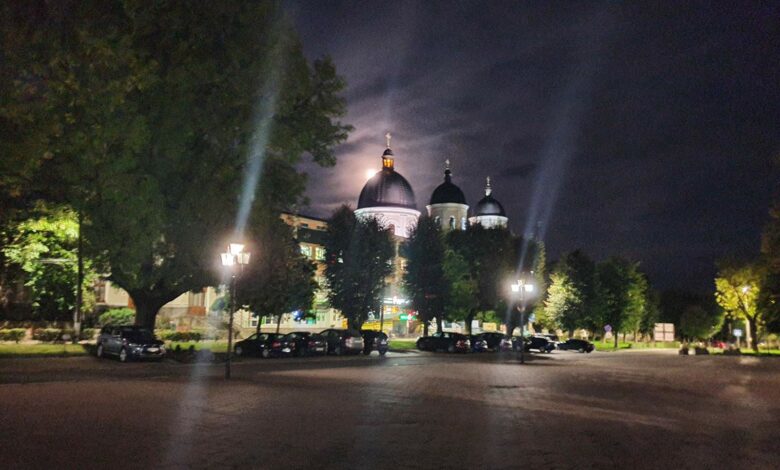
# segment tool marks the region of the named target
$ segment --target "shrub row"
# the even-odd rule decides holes
[[[18,343],[24,338],[26,333],[26,329],[22,328],[14,328],[12,329],[0,329],[0,341],[13,341]]]
[[[157,337],[164,341],[179,342],[198,342],[207,339],[221,339],[227,334],[223,331],[217,330],[194,330],[185,332],[181,331],[162,330],[157,332]]]
[[[34,329],[32,336],[34,340],[45,342],[54,342],[62,340],[63,335],[68,334],[72,340],[75,333],[73,329],[47,328],[41,329]],[[79,340],[92,340],[95,334],[95,329],[89,328],[83,328],[80,333]]]

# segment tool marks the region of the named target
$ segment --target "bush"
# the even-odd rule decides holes
[[[174,331],[166,331],[158,333],[158,337],[164,341],[179,342],[198,342],[202,340],[203,336],[201,332],[197,331],[182,332]]]
[[[34,340],[45,342],[54,342],[60,339],[61,335],[63,334],[63,330],[58,328],[46,328],[40,329],[41,328],[33,330],[32,336]]]
[[[93,328],[83,328],[80,333],[79,341],[80,340],[90,340],[94,339],[97,330]]]
[[[13,341],[19,343],[25,336],[26,330],[22,328],[15,328],[11,329],[0,329],[0,341]]]
[[[98,322],[103,326],[110,325],[122,325],[133,324],[135,317],[135,311],[129,308],[117,308],[113,309],[110,309],[100,315]]]

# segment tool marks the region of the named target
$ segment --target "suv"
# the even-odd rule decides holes
[[[575,350],[581,353],[591,353],[594,349],[594,345],[588,341],[579,339],[570,339],[564,342],[558,343],[557,347],[561,350]]]
[[[153,359],[162,360],[166,352],[163,342],[155,338],[153,331],[145,327],[133,326],[104,326],[101,331],[96,344],[96,355],[100,358],[110,355],[116,355],[122,363],[132,359]]]
[[[337,355],[341,355],[350,353],[355,354],[360,353],[364,347],[364,341],[359,332],[353,330],[343,329],[328,329],[319,333],[324,337],[327,344],[326,350],[326,354],[331,353]]]
[[[237,342],[234,344],[234,352],[236,356],[259,355],[265,358],[271,357],[270,356],[271,343],[281,337],[281,334],[265,333],[256,333],[245,339]]]
[[[434,351],[445,350],[450,353],[459,352],[468,352],[471,348],[471,344],[469,338],[463,334],[451,332],[437,332],[429,336],[424,336],[418,339],[416,344],[418,349],[422,351]]]
[[[387,335],[383,332],[370,330],[362,330],[361,332],[364,342],[363,355],[369,355],[374,350],[379,352],[380,356],[384,356],[387,352],[389,348]]]

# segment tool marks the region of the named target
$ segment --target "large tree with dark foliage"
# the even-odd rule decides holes
[[[429,322],[435,318],[440,327],[450,286],[444,271],[445,247],[442,233],[439,224],[424,214],[419,219],[409,238],[406,251],[407,259],[403,280],[404,287],[409,296],[423,323],[423,334],[427,337]]]
[[[596,300],[595,283],[595,263],[581,251],[577,250],[563,256],[556,266],[550,276],[550,284],[545,302],[545,313],[551,317],[563,330],[572,334],[575,329],[589,327],[591,323]]]
[[[3,154],[0,187],[4,199],[19,200],[29,197],[60,198],[84,215],[87,248],[106,263],[112,281],[129,292],[137,309],[136,323],[151,326],[160,307],[186,291],[197,290],[218,280],[214,263],[230,232],[258,210],[271,212],[302,200],[306,176],[295,169],[304,154],[320,165],[334,165],[333,146],[345,139],[349,128],[336,121],[346,110],[339,93],[344,85],[328,59],[308,64],[295,34],[276,2],[221,1],[201,3],[173,2],[34,0],[27,2],[5,2],[0,9],[2,52],[0,75],[0,129]],[[246,209],[237,217],[241,203]]]
[[[759,307],[763,314],[764,326],[768,332],[780,333],[780,200],[775,202],[769,213],[770,217],[769,221],[765,227],[762,236],[761,251],[766,270],[760,290],[758,301]]]
[[[328,295],[332,307],[338,309],[347,320],[350,328],[359,330],[368,317],[370,312],[379,312],[387,279],[393,269],[392,262],[395,252],[391,231],[374,218],[360,219],[355,216],[351,208],[345,205],[336,210],[329,220],[325,245],[326,257],[325,275],[327,279],[329,290]]]
[[[610,325],[614,336],[614,347],[618,347],[618,335],[628,323],[632,305],[632,290],[635,279],[636,265],[622,258],[614,257],[596,265],[596,284],[597,302],[596,306],[597,318],[594,322],[594,328],[600,328],[606,325]]]

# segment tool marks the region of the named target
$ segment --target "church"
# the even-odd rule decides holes
[[[390,144],[391,136],[388,132],[386,136],[386,148],[381,157],[382,165],[380,170],[367,181],[360,194],[355,215],[364,218],[373,217],[378,219],[398,237],[407,238],[421,213],[417,209],[414,192],[410,184],[395,168],[395,157]],[[490,177],[486,177],[485,195],[476,205],[471,216],[469,216],[469,206],[461,189],[452,182],[452,173],[449,160],[445,160],[444,181],[434,190],[426,207],[429,216],[438,222],[443,230],[465,230],[468,223],[481,225],[486,228],[507,227],[508,219],[501,203],[493,197]]]

